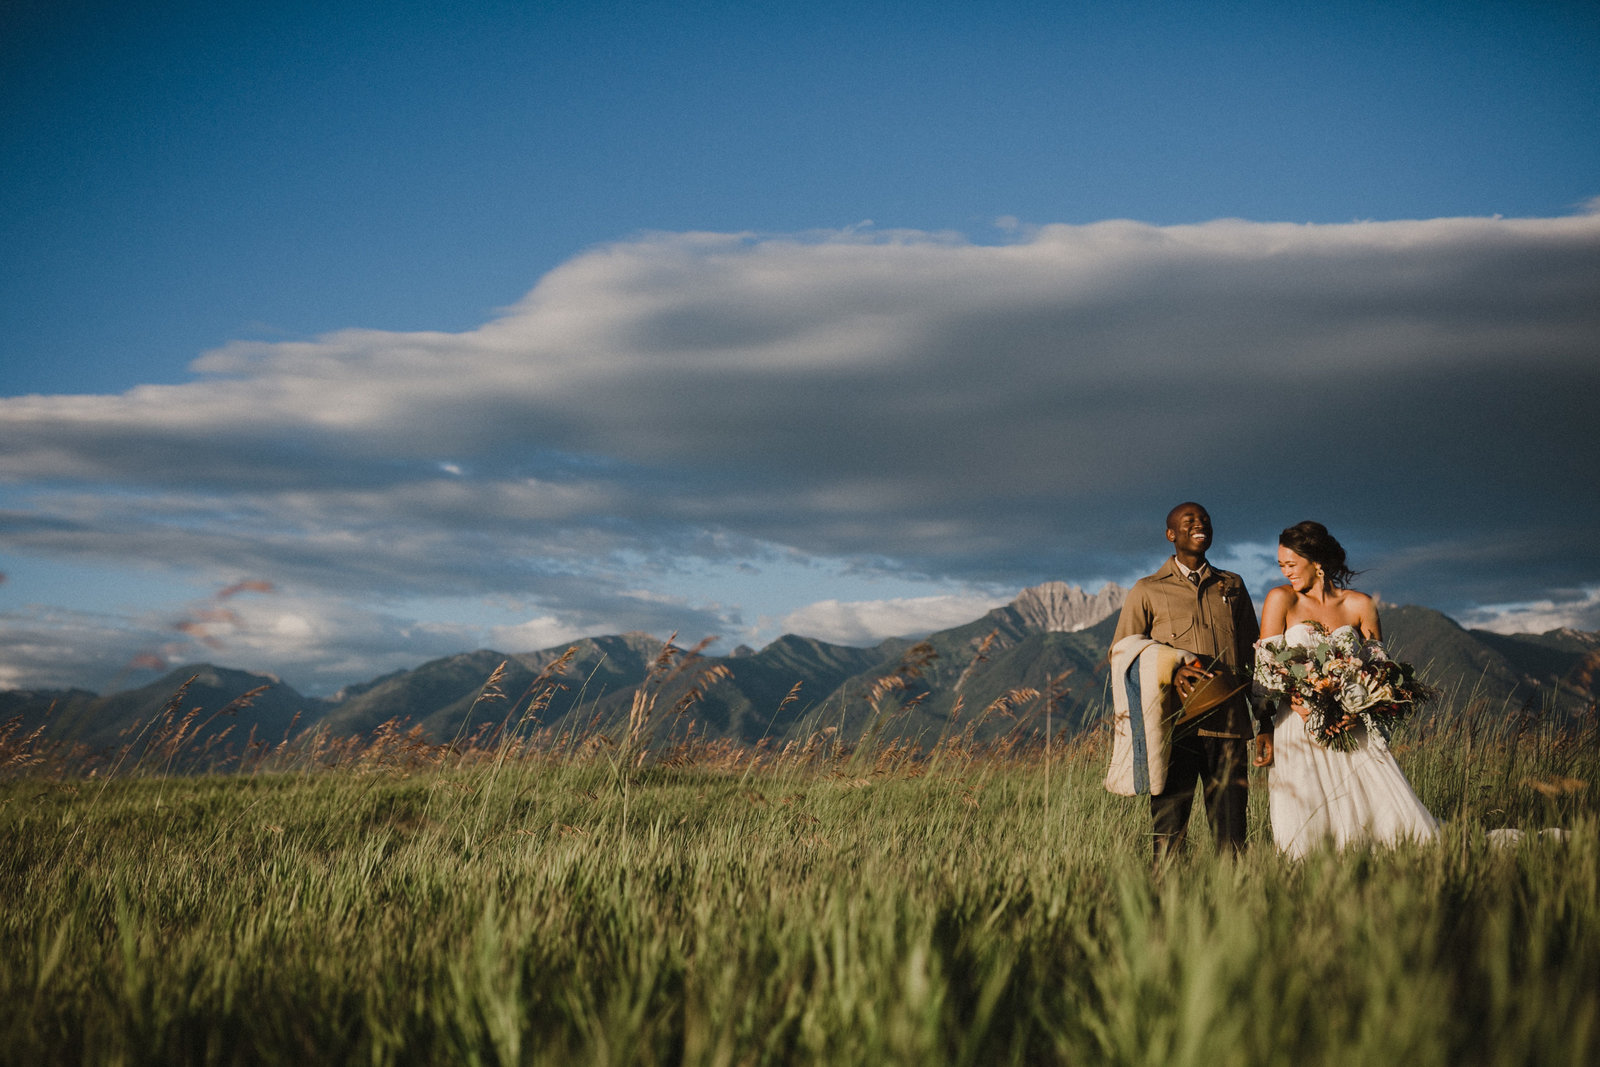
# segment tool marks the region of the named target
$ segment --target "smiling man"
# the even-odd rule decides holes
[[[1216,668],[1224,668],[1240,679],[1249,679],[1259,627],[1249,594],[1239,575],[1212,567],[1205,556],[1213,541],[1211,519],[1204,506],[1189,501],[1172,508],[1166,519],[1166,536],[1175,553],[1156,573],[1138,580],[1125,601],[1112,644],[1134,633],[1197,655],[1201,663],[1180,666],[1173,681],[1181,698]],[[1173,738],[1163,791],[1151,794],[1155,857],[1159,861],[1183,851],[1197,781],[1202,785],[1207,812],[1218,847],[1238,853],[1245,845],[1249,737],[1255,732],[1257,764],[1271,762],[1270,722],[1253,721],[1246,693],[1240,691],[1199,721],[1198,727]]]

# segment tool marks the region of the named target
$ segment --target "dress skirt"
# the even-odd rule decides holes
[[[1361,744],[1352,752],[1339,752],[1312,742],[1299,716],[1291,709],[1279,713],[1274,730],[1274,757],[1268,779],[1270,823],[1277,849],[1296,858],[1329,841],[1338,847],[1366,843],[1392,844],[1404,839],[1427,840],[1437,836],[1439,824],[1415,794],[1383,738],[1359,724],[1353,729]]]

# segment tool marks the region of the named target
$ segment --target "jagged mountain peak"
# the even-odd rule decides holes
[[[1007,607],[996,610],[1010,613],[1027,628],[1038,631],[1068,633],[1088,628],[1120,610],[1128,591],[1113,583],[1106,583],[1097,593],[1091,594],[1080,588],[1062,581],[1050,581],[1024,590]]]

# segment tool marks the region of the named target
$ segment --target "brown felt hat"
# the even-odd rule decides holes
[[[1188,725],[1227,702],[1232,697],[1245,689],[1247,684],[1226,668],[1219,665],[1212,668],[1211,676],[1202,680],[1194,686],[1187,699],[1181,701],[1172,724],[1179,727]],[[1172,691],[1173,698],[1177,698],[1177,691],[1175,686]]]

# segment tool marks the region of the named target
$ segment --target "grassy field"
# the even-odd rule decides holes
[[[1449,821],[1440,842],[1282,861],[1267,838],[1264,789],[1252,793],[1252,849],[1237,863],[1214,856],[1203,828],[1186,862],[1153,876],[1145,805],[1104,793],[1102,738],[1055,746],[947,744],[928,754],[817,743],[781,757],[689,744],[641,755],[628,737],[459,751],[389,738],[227,776],[174,777],[140,764],[117,776],[86,778],[17,750],[0,791],[0,1063],[656,1063],[1591,1064],[1600,1058],[1600,741],[1593,721],[1568,732],[1480,708],[1439,715],[1397,740],[1397,752],[1425,802]],[[1484,834],[1499,826],[1565,827],[1565,843],[1534,835],[1499,849]]]

